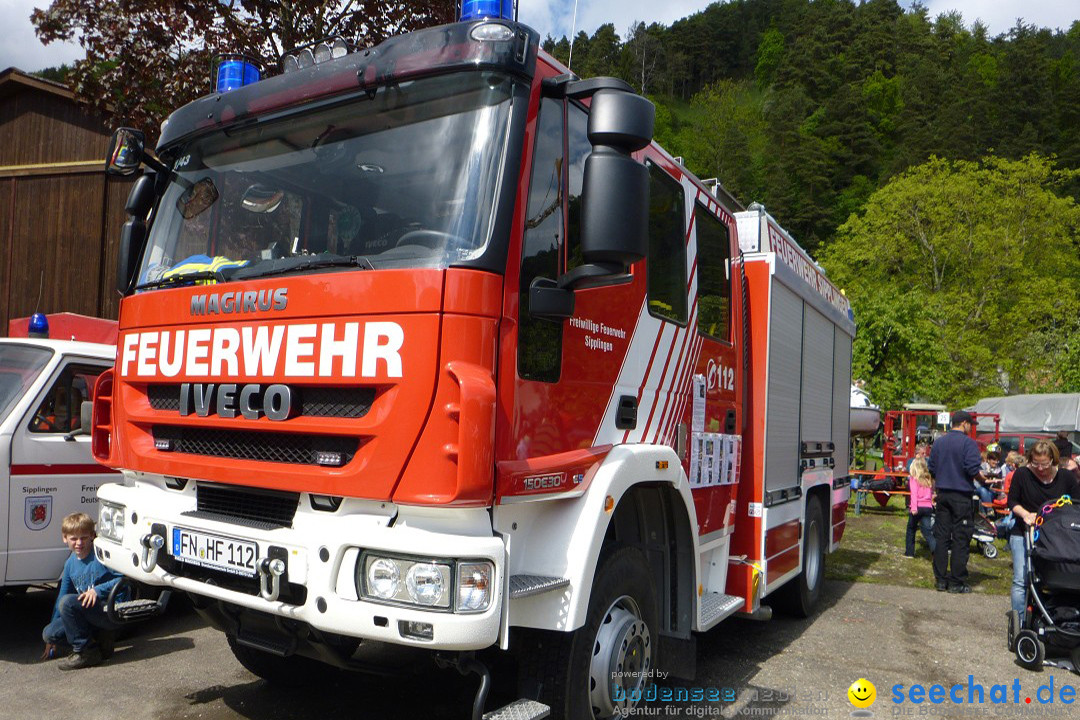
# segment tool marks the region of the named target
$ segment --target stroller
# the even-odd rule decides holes
[[[1022,624],[1016,611],[1009,610],[1008,645],[1023,666],[1030,669],[1041,669],[1048,647],[1060,654],[1069,654],[1074,666],[1080,670],[1080,505],[1073,505],[1068,495],[1044,507],[1034,527],[1025,536],[1025,546],[1029,550],[1025,571],[1027,592],[1025,603],[1027,610]]]
[[[990,559],[996,558],[999,552],[994,540],[998,538],[998,530],[995,523],[995,515],[993,507],[984,505],[976,494],[973,498],[974,512],[974,522],[972,540],[978,545],[984,556]]]

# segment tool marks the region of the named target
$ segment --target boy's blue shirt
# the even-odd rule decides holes
[[[65,563],[62,573],[56,605],[54,606],[53,619],[59,618],[59,601],[64,595],[71,594],[79,595],[94,586],[98,596],[98,602],[104,602],[113,588],[120,580],[122,576],[110,570],[99,562],[92,551],[86,558],[81,560],[73,551]]]

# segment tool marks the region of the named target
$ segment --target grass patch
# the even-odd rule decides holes
[[[826,577],[830,579],[898,585],[933,589],[934,583],[931,555],[920,533],[916,537],[916,558],[908,559],[903,556],[908,513],[902,496],[894,496],[883,508],[870,496],[868,506],[864,505],[859,516],[854,516],[854,495],[848,507],[846,528],[839,549],[829,556],[826,566]],[[1012,580],[1011,556],[1005,540],[997,540],[998,554],[995,559],[987,559],[973,542],[968,561],[969,582],[975,591],[991,594],[1009,594]]]

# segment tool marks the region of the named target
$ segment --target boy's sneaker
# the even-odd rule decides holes
[[[949,587],[947,592],[954,594],[966,594],[974,592],[970,586],[971,585],[963,584],[955,585]]]
[[[938,581],[935,586],[937,591],[942,592],[948,590],[948,584],[945,582]]]
[[[116,634],[114,630],[102,630],[97,633],[97,645],[100,651],[101,656],[103,660],[107,660],[113,656],[115,647]]]
[[[59,664],[59,668],[65,671],[78,669],[100,665],[103,659],[100,649],[96,646],[90,647],[84,647],[82,651],[75,652],[69,657],[63,660]]]

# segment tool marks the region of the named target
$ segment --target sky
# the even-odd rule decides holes
[[[31,72],[73,61],[83,56],[81,48],[75,43],[53,43],[44,47],[36,37],[29,17],[34,7],[45,7],[49,0],[0,0],[0,71],[12,66]],[[1029,23],[1044,27],[1068,29],[1074,19],[1080,18],[1080,5],[1073,0],[922,0],[932,16],[951,9],[960,11],[968,25],[979,19],[989,28],[991,35],[1007,32],[1019,16]],[[576,29],[591,35],[600,24],[611,22],[620,36],[625,36],[628,29],[637,22],[670,24],[674,21],[698,11],[710,4],[709,0],[577,0]],[[539,31],[542,36],[571,36],[574,32],[575,0],[519,0],[519,19]],[[909,0],[900,0],[907,6]]]

